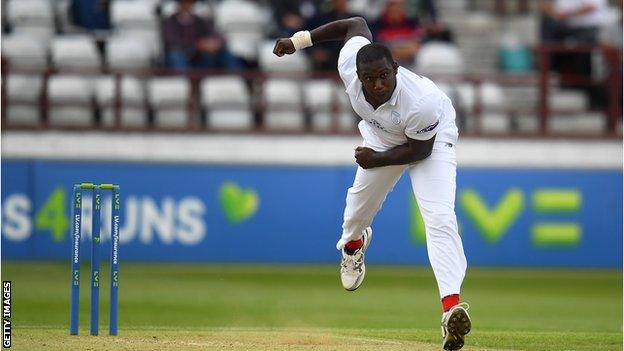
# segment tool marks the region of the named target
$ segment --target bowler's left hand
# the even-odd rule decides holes
[[[355,148],[355,156],[357,164],[364,169],[368,169],[376,167],[375,161],[377,152],[370,148],[366,147],[359,146]]]

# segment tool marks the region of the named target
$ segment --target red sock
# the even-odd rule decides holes
[[[446,312],[456,305],[459,304],[460,299],[460,295],[458,294],[455,294],[446,296],[442,299],[442,303],[444,312]]]
[[[346,249],[347,253],[352,253],[363,246],[363,239],[361,238],[362,239],[347,242],[345,246],[345,251]]]

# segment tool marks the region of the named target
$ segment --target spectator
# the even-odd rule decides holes
[[[212,21],[200,17],[192,13],[195,0],[179,0],[179,7],[176,13],[165,20],[163,27],[167,66],[179,70],[185,70],[189,68],[203,68],[239,70],[243,64],[227,50],[225,40],[216,30]]]
[[[90,30],[106,30],[111,29],[109,8],[110,2],[109,0],[72,0],[69,8],[70,16],[73,24],[80,27]]]
[[[412,12],[408,10],[407,14],[409,18],[411,13],[413,13],[412,17],[416,18],[419,25],[423,27],[425,31],[422,42],[439,41],[450,43],[454,42],[450,29],[439,22],[437,9],[435,0],[414,0],[410,1],[408,0],[408,7],[411,2],[412,6],[416,10]]]
[[[398,61],[400,65],[411,65],[419,48],[420,42],[424,34],[424,29],[418,23],[417,19],[407,17],[405,10],[405,0],[388,0],[380,18],[372,26],[373,33],[376,41],[383,43],[391,49],[394,58]]]
[[[556,0],[552,2],[544,2],[540,5],[543,16],[541,26],[541,39],[543,43],[550,43],[573,42],[588,44],[593,44],[597,43],[600,27],[607,21],[607,0]],[[579,74],[587,77],[591,76],[591,53],[556,55],[553,59],[553,67],[562,73],[568,73]]]
[[[343,43],[336,41],[331,41],[318,44],[310,48],[307,52],[312,59],[313,69],[324,71],[333,71],[337,68],[338,57]],[[330,9],[321,12],[307,23],[305,27],[308,28],[315,28],[327,23],[338,20],[356,16],[358,14],[350,13],[347,8],[348,6],[348,0],[332,0]]]
[[[277,29],[276,37],[290,37],[296,32],[304,29],[305,23],[316,14],[317,7],[314,1],[310,0],[297,1],[287,0],[271,0],[270,5],[273,11],[273,15],[278,28]]]
[[[554,43],[573,42],[581,44],[597,44],[600,29],[607,21],[608,9],[606,0],[556,0],[552,2],[542,2],[540,8],[543,15],[541,26],[541,39],[543,43]],[[579,89],[588,93],[592,107],[597,107],[604,103],[604,91],[599,87],[594,87],[575,82],[577,77],[592,78],[592,66],[591,53],[566,53],[552,55],[552,68],[561,74],[561,82],[563,87]]]

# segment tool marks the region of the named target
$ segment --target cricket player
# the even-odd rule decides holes
[[[428,254],[437,282],[444,312],[442,318],[443,349],[457,350],[463,347],[465,335],[469,333],[471,326],[467,303],[460,303],[460,290],[467,265],[454,211],[456,184],[456,146],[458,131],[455,122],[455,111],[449,98],[430,80],[397,65],[387,47],[372,42],[372,36],[365,20],[359,16],[328,23],[310,31],[299,31],[291,37],[277,40],[273,53],[280,57],[325,41],[340,40],[345,42],[338,59],[338,70],[353,108],[362,119],[358,125],[364,144],[355,148],[355,160],[359,166],[352,187],[348,189],[341,236],[336,248],[342,252],[341,279],[344,289],[354,291],[362,284],[365,274],[364,254],[371,241],[372,235],[371,223],[386,197],[406,169],[409,173],[413,190],[425,224]]]

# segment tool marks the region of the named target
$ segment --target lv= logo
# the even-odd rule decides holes
[[[521,189],[511,188],[502,195],[495,204],[489,206],[475,189],[467,188],[460,192],[458,209],[468,218],[471,224],[487,244],[496,244],[504,237],[525,211],[525,195]],[[576,189],[543,188],[534,190],[531,194],[531,209],[536,216],[548,215],[550,218],[560,216],[570,217],[568,215],[580,212],[582,201],[581,193]],[[530,233],[531,243],[536,247],[569,247],[576,246],[581,243],[582,229],[579,223],[567,220],[553,221],[550,219],[537,221],[531,224]],[[410,235],[415,245],[421,245],[425,243],[426,237],[425,225],[414,197],[410,193]]]

